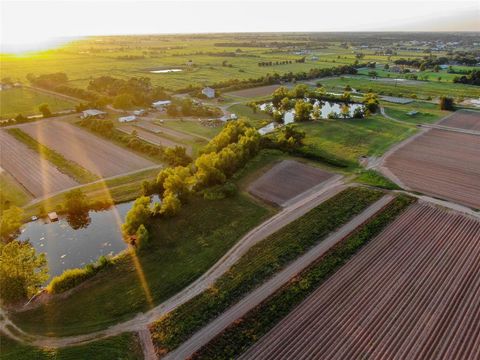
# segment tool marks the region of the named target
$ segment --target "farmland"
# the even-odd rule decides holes
[[[0,158],[0,166],[12,176],[30,192],[35,197],[42,196],[59,191],[78,185],[73,179],[62,173],[55,167],[46,160],[38,153],[30,149],[25,145],[4,131],[0,130],[0,142],[2,145],[2,155]]]
[[[465,134],[442,130],[430,129],[424,134],[403,146],[386,158],[384,166],[392,172],[405,185],[412,189],[431,195],[452,200],[476,208],[480,207],[480,148],[480,136]]]
[[[147,167],[154,165],[154,163],[87,132],[66,122],[52,120],[22,125],[21,129],[42,144],[56,151],[61,154],[67,159],[72,160],[91,172],[100,176],[105,177],[113,176]]]
[[[480,112],[468,111],[459,111],[450,116],[446,118],[439,123],[439,125],[450,127],[463,129],[467,130],[480,131]]]
[[[53,112],[75,108],[75,102],[64,99],[28,88],[13,88],[6,90],[0,92],[0,118],[9,118],[21,114],[25,116],[37,114],[40,113],[38,109],[41,104],[49,104],[49,109]]]
[[[395,119],[414,124],[424,124],[433,123],[450,114],[449,112],[440,110],[438,104],[431,103],[425,102],[415,101],[411,103],[406,105],[398,105],[389,103],[385,103],[385,111],[387,115],[392,117]],[[412,112],[417,112],[413,115]]]
[[[480,221],[464,215],[423,204],[412,206],[324,283],[245,354],[241,359],[291,359],[317,358],[322,359],[353,359],[367,356],[372,359],[381,359],[392,356],[411,359],[439,358],[446,359],[457,357],[474,358],[478,356],[478,334],[480,330],[479,301],[480,278],[473,275],[478,272],[480,253],[478,238],[480,231]]]
[[[267,202],[279,205],[284,206],[295,197],[315,187],[321,186],[323,183],[332,178],[333,174],[327,172],[320,169],[291,160],[284,160],[274,166],[263,175],[251,184],[248,191],[253,195]]]

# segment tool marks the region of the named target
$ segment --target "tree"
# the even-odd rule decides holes
[[[282,99],[289,96],[289,91],[286,87],[282,86],[281,86],[274,91],[272,95],[272,102],[275,107],[278,107]]]
[[[360,119],[364,117],[365,115],[363,109],[360,107],[356,107],[353,113],[353,118],[358,119]]]
[[[0,279],[1,297],[4,302],[9,303],[13,303],[25,300],[37,293],[41,286],[48,278],[47,260],[44,254],[37,255],[32,245],[28,242],[21,242],[14,240],[7,244],[0,244]]]
[[[298,122],[307,121],[311,119],[310,115],[313,109],[313,105],[312,104],[301,99],[297,101],[295,105],[295,121]]]
[[[379,105],[379,101],[377,95],[373,93],[370,92],[364,95],[363,102],[367,110],[371,112],[371,113],[375,113],[377,110]]]
[[[190,163],[192,160],[190,156],[186,154],[186,148],[182,146],[176,146],[174,147],[170,147],[165,149],[164,154],[169,164],[173,166],[184,166]]]
[[[149,219],[151,215],[150,206],[150,198],[146,196],[142,196],[136,199],[132,207],[128,212],[126,216],[124,224],[122,224],[122,230],[125,236],[135,235],[140,225],[146,224]]]
[[[454,109],[454,102],[453,98],[442,96],[440,99],[440,109],[443,110],[453,111]]]
[[[278,131],[277,138],[277,142],[282,146],[288,148],[294,148],[302,145],[303,140],[306,135],[304,131],[298,130],[297,126],[293,124],[290,124],[285,126]]]
[[[145,226],[142,223],[138,228],[136,234],[136,240],[135,245],[138,250],[141,250],[147,247],[149,243],[149,233]]]
[[[350,109],[348,105],[347,104],[343,104],[341,107],[341,116],[346,119],[350,117]]]
[[[86,196],[81,189],[75,189],[66,193],[64,197],[64,206],[67,212],[71,214],[76,214],[85,212],[88,208],[88,201]]]
[[[389,70],[390,67],[388,63],[386,65],[385,63],[384,70]]]
[[[346,91],[342,94],[341,99],[342,100],[348,102],[351,100],[351,93],[348,91]]]
[[[39,111],[41,112],[43,117],[46,118],[51,117],[52,114],[49,108],[49,105],[47,104],[43,104],[39,106]]]
[[[22,220],[24,215],[24,211],[22,209],[15,206],[13,206],[4,211],[0,219],[0,236],[5,239],[11,236],[15,236],[18,232],[22,224]]]
[[[134,99],[132,95],[124,93],[125,94],[120,94],[115,97],[113,101],[113,106],[118,109],[123,109],[123,110],[132,108],[134,105]]]
[[[173,216],[177,214],[180,210],[181,208],[181,203],[177,196],[170,192],[166,192],[165,195],[162,200],[162,204],[160,210],[160,214],[167,216]]]

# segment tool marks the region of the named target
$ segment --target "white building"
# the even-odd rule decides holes
[[[209,87],[205,87],[207,88],[202,89],[202,94],[206,96],[208,98],[215,98],[215,89]]]
[[[167,106],[171,104],[171,101],[169,100],[159,100],[161,101],[157,101],[153,103],[152,102],[152,107],[158,110],[162,110]]]
[[[118,121],[122,123],[135,121],[138,118],[134,115],[130,115],[130,116],[119,117],[118,120]]]
[[[103,119],[107,113],[103,111],[95,109],[89,109],[82,111],[81,119],[94,118],[98,118]]]
[[[220,118],[221,121],[225,122],[233,120],[237,120],[238,118],[236,114],[233,113],[229,115],[225,115]]]
[[[143,109],[141,109],[133,111],[133,114],[136,116],[142,116],[147,112]]]

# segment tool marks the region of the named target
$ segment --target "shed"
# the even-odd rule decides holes
[[[103,119],[107,113],[103,111],[95,109],[88,109],[83,111],[81,116],[83,119],[92,118],[99,118]]]
[[[118,121],[122,123],[134,121],[138,118],[134,115],[130,115],[130,116],[119,117],[118,120]]]
[[[215,98],[215,89],[209,87],[205,87],[207,88],[202,89],[202,94],[206,96],[208,98]]]
[[[133,111],[133,114],[136,116],[142,116],[146,114],[146,111],[144,109],[141,109]]]
[[[158,110],[164,109],[167,106],[171,104],[171,101],[169,100],[160,100],[152,103],[152,107],[157,109]]]
[[[56,212],[50,212],[49,214],[48,212],[48,217],[51,222],[59,221],[58,220],[58,216]]]

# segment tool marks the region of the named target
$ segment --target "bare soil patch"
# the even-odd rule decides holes
[[[288,201],[316,186],[320,185],[334,176],[334,175],[318,168],[292,160],[284,160],[276,165],[247,187],[248,192],[257,197],[267,202],[282,206],[286,205]]]
[[[440,125],[468,130],[480,131],[480,112],[464,110],[456,112],[452,115],[439,122]]]
[[[470,217],[424,204],[417,204],[412,206],[367,245],[240,358],[243,359],[358,359],[367,357],[371,359],[451,359],[456,358],[473,359],[478,357],[478,345],[480,341],[480,275],[480,243],[478,239],[480,232],[480,221]]]
[[[226,93],[226,95],[229,95],[239,97],[248,98],[255,97],[268,96],[272,94],[277,88],[281,87],[281,85],[267,85],[269,86],[264,86],[246,89],[230,92]]]
[[[93,173],[103,177],[109,177],[137,170],[155,165],[154,163],[125,149],[89,133],[86,131],[68,123],[52,120],[32,123],[22,127],[22,130],[34,138],[42,144],[60,153],[67,159],[72,160]]]
[[[0,166],[18,182],[26,188],[34,197],[38,197],[64,190],[79,184],[71,178],[61,172],[49,162],[41,157],[38,153],[30,149],[25,145],[4,131],[0,131]]]
[[[412,189],[430,195],[457,202],[461,204],[480,209],[480,137],[475,135],[432,129],[399,149],[386,159],[385,165],[403,184]]]

